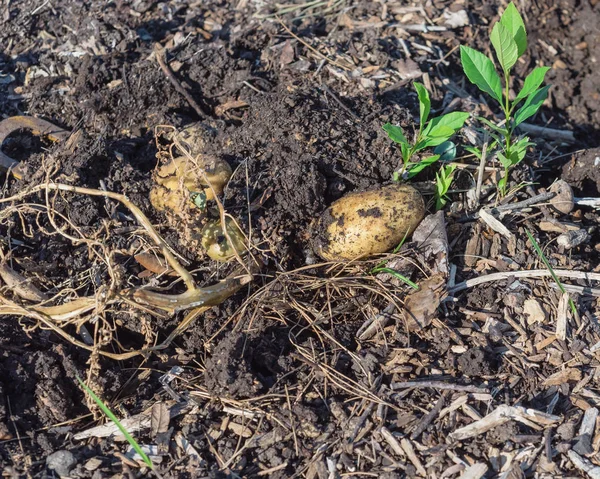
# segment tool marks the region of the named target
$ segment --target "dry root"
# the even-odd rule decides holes
[[[38,214],[45,212],[55,230],[54,234],[58,233],[76,244],[87,244],[91,255],[100,258],[109,271],[110,283],[98,289],[94,296],[76,298],[61,304],[53,304],[53,298],[49,298],[28,280],[11,268],[5,258],[0,265],[0,276],[13,296],[22,299],[22,303],[0,294],[0,315],[22,316],[36,321],[37,327],[51,330],[75,345],[90,351],[95,355],[100,355],[120,360],[163,349],[195,319],[210,307],[220,304],[252,280],[252,272],[246,267],[234,273],[224,280],[208,287],[198,287],[192,275],[181,263],[141,210],[124,195],[95,189],[78,187],[58,183],[48,182],[11,197],[0,200],[1,203],[15,202],[39,192],[45,193],[46,205],[33,209]],[[50,192],[62,192],[103,197],[118,201],[128,208],[139,224],[160,250],[170,270],[179,276],[188,290],[180,294],[168,294],[141,288],[119,289],[119,276],[114,265],[113,254],[102,241],[89,239],[74,225],[58,214],[53,206],[57,196],[51,197]],[[108,352],[102,348],[113,342],[114,325],[110,325],[105,319],[105,312],[120,305],[129,305],[155,315],[163,313],[172,315],[180,311],[188,311],[183,321],[163,343],[138,350],[119,353]],[[94,325],[94,336],[92,344],[80,341],[66,331],[67,326],[75,326],[80,333],[87,323]],[[6,220],[8,216],[17,213],[25,226],[23,215],[32,210],[31,205],[13,205],[2,211],[0,220]],[[72,233],[58,225],[57,217],[67,222]],[[61,291],[54,299],[72,295]],[[145,343],[152,344],[152,339],[148,337]],[[257,272],[256,265],[251,271]],[[99,320],[103,327],[98,328]]]

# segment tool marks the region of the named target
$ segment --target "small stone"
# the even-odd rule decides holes
[[[589,240],[590,236],[584,229],[580,229],[575,231],[571,231],[562,234],[558,237],[556,241],[558,245],[563,247],[566,249],[571,249],[584,243]]]
[[[70,451],[66,450],[59,450],[50,455],[46,459],[46,467],[50,470],[54,471],[59,477],[64,477],[68,476],[71,470],[75,466],[77,462],[75,457]]]
[[[562,424],[557,428],[557,434],[564,440],[568,441],[572,439],[575,435],[575,423],[571,422],[567,422]]]
[[[550,186],[549,191],[554,193],[557,195],[549,201],[551,205],[557,212],[563,214],[568,214],[574,209],[574,195],[571,187],[565,180],[559,180]]]

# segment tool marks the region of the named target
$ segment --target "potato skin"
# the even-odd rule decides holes
[[[414,188],[405,184],[396,184],[373,190],[348,194],[333,203],[321,216],[318,226],[318,235],[314,243],[316,253],[327,261],[352,259],[385,252],[398,245],[404,236],[413,232],[425,215],[425,203],[420,193]]]

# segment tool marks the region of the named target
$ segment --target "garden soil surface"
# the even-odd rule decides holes
[[[336,0],[298,4],[257,1],[125,1],[101,2],[8,0],[0,8],[0,112],[3,119],[23,114],[43,118],[75,134],[60,144],[19,130],[5,140],[1,150],[24,165],[22,180],[4,174],[0,218],[0,245],[3,261],[57,305],[79,297],[99,297],[98,307],[53,329],[29,313],[33,304],[3,280],[0,294],[0,469],[5,477],[141,477],[154,475],[117,432],[104,434],[93,427],[111,424],[78,383],[78,376],[116,413],[151,457],[159,477],[309,477],[524,477],[585,477],[584,467],[600,467],[600,436],[594,428],[600,402],[600,311],[597,285],[585,279],[560,277],[563,283],[580,287],[569,293],[578,313],[574,315],[551,277],[535,279],[516,273],[546,268],[525,232],[531,231],[554,269],[600,273],[599,213],[582,203],[566,214],[539,204],[497,216],[509,231],[502,235],[468,213],[466,192],[475,188],[478,160],[458,146],[458,168],[445,211],[446,247],[429,254],[420,242],[408,240],[399,252],[371,260],[323,265],[313,249],[319,214],[344,194],[389,184],[401,157],[381,126],[390,121],[411,134],[418,121],[418,104],[412,81],[422,81],[431,93],[433,115],[455,110],[472,112],[467,129],[454,140],[460,146],[478,140],[478,115],[497,120],[499,111],[461,74],[458,45],[465,44],[491,54],[488,35],[506,2],[429,0],[421,3]],[[235,171],[221,202],[252,241],[254,280],[217,306],[208,309],[164,349],[119,360],[105,356],[144,349],[163,342],[187,313],[163,314],[124,301],[100,305],[108,294],[141,286],[178,294],[185,290],[176,277],[152,274],[134,258],[138,253],[159,250],[125,205],[106,197],[30,190],[51,181],[124,194],[145,213],[201,287],[238,273],[239,264],[212,262],[190,237],[191,228],[154,209],[148,199],[156,167],[165,161],[173,130],[201,121],[206,135],[203,153],[227,161]],[[572,186],[576,198],[600,198],[600,3],[596,0],[516,2],[527,24],[529,48],[515,68],[514,92],[534,66],[549,65],[550,96],[525,130],[536,144],[509,177],[512,194],[500,203],[522,201],[562,179]],[[421,286],[420,303],[439,305],[414,324],[403,310],[411,288],[390,275],[370,273],[383,260]],[[504,408],[509,417],[464,438],[456,431]],[[491,208],[499,204],[492,178],[498,163],[490,159],[481,205]],[[433,171],[420,173],[414,180],[434,214]],[[504,278],[452,291],[462,281],[502,272]],[[156,44],[164,48],[172,80],[157,61]],[[371,335],[362,335],[364,322],[385,319]],[[582,240],[571,248],[557,239],[565,232]],[[443,288],[430,287],[441,274]],[[566,334],[556,325],[567,318]]]

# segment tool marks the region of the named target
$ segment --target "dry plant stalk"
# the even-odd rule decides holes
[[[186,329],[188,325],[202,313],[211,307],[221,303],[252,280],[252,273],[244,264],[245,274],[233,274],[219,283],[203,288],[197,286],[190,272],[181,265],[164,240],[157,232],[143,212],[124,195],[112,192],[83,187],[78,187],[49,181],[19,194],[0,200],[0,204],[20,200],[38,192],[45,192],[49,219],[58,233],[74,242],[99,244],[99,242],[74,237],[61,230],[52,218],[53,214],[48,197],[48,191],[61,191],[92,196],[100,196],[118,201],[128,208],[138,222],[160,249],[170,268],[180,276],[187,288],[186,293],[169,295],[140,288],[131,288],[116,292],[111,288],[103,288],[96,296],[79,298],[57,306],[48,306],[43,303],[48,299],[30,288],[24,289],[24,278],[3,264],[0,273],[14,293],[38,304],[22,305],[0,296],[0,315],[11,315],[24,316],[35,320],[40,324],[53,331],[76,346],[110,358],[121,360],[166,348],[175,337]],[[91,346],[74,338],[63,329],[64,323],[75,319],[98,308],[120,303],[125,303],[145,309],[149,307],[171,314],[186,310],[190,311],[181,323],[164,342],[156,346],[124,353],[112,353],[100,350],[97,345]]]

